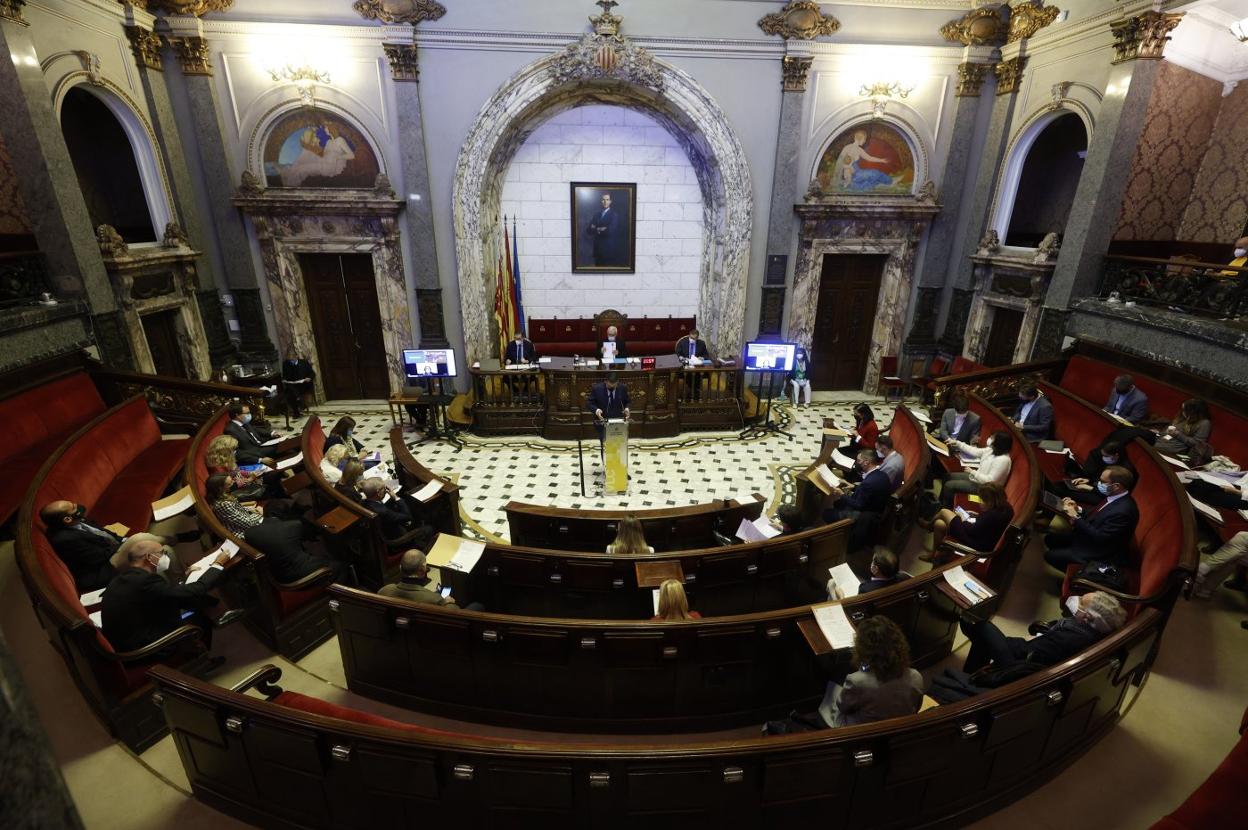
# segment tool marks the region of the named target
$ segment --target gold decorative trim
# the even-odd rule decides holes
[[[370,20],[379,20],[386,24],[403,23],[415,25],[425,20],[438,20],[446,14],[447,8],[434,0],[356,0],[352,8],[364,18]]]
[[[1114,64],[1136,59],[1147,59],[1154,60],[1162,58],[1165,45],[1170,39],[1169,32],[1175,28],[1183,17],[1183,13],[1164,13],[1150,10],[1136,16],[1111,23],[1110,27],[1114,38]]]
[[[986,6],[971,10],[958,19],[953,20],[941,27],[940,33],[945,40],[960,43],[965,46],[982,45],[999,46],[1004,43],[1009,31],[1009,27],[1002,13],[1003,6]]]
[[[982,86],[991,65],[983,63],[964,62],[958,66],[958,79],[955,93],[957,97],[977,97],[981,94]]]
[[[1034,36],[1041,29],[1051,24],[1058,16],[1061,10],[1055,6],[1042,6],[1042,0],[1018,0],[1010,6],[1008,44]]]
[[[839,30],[841,24],[837,19],[829,15],[824,15],[818,3],[811,0],[791,0],[778,12],[766,15],[757,22],[759,27],[766,35],[778,35],[784,39],[812,40],[818,37],[830,35]]]
[[[1021,85],[1023,73],[1027,58],[1021,56],[1008,60],[1002,61],[994,66],[994,73],[997,79],[997,87],[996,94],[1001,95],[1014,93],[1018,91]]]
[[[159,71],[163,70],[161,55],[161,38],[153,32],[134,25],[128,25],[124,27],[135,58],[140,65],[150,69]]]
[[[233,6],[234,0],[144,0],[140,3],[136,3],[132,0],[124,0],[153,12],[161,11],[171,15],[191,15],[199,17],[212,12],[226,11]]]
[[[22,25],[29,26],[29,22],[24,19],[22,15],[22,9],[26,4],[26,0],[0,0],[0,19],[7,20]]]
[[[782,84],[783,91],[801,93],[807,90],[808,73],[813,61],[813,57],[784,56],[782,60],[783,79]]]
[[[212,76],[213,72],[208,42],[204,37],[192,36],[186,37],[169,39],[177,54],[181,70],[184,75]]]
[[[383,43],[382,46],[391,69],[392,79],[397,82],[419,82],[418,54],[416,45],[403,43]]]

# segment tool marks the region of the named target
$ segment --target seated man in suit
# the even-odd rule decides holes
[[[857,519],[860,514],[869,513],[878,514],[884,510],[893,491],[893,486],[888,476],[880,466],[878,457],[874,449],[863,449],[857,452],[855,466],[861,474],[861,480],[853,490],[847,494],[842,488],[834,488],[824,501],[832,504],[823,511],[824,522],[830,523],[844,519]]]
[[[1068,533],[1049,532],[1045,537],[1045,560],[1053,567],[1064,572],[1069,564],[1082,565],[1092,561],[1121,566],[1128,561],[1129,549],[1139,518],[1138,507],[1128,492],[1135,482],[1132,473],[1120,466],[1108,466],[1102,472],[1096,488],[1106,501],[1098,507],[1084,509],[1071,499],[1063,499],[1063,512],[1073,525]]]
[[[313,392],[315,373],[309,361],[301,357],[296,356],[282,362],[282,382],[285,400],[290,417],[298,418],[302,416],[304,395]]]
[[[677,341],[675,347],[675,355],[685,361],[695,357],[704,360],[709,360],[709,353],[705,342],[700,337],[698,329],[694,328],[688,334]]]
[[[239,443],[235,453],[237,463],[244,466],[249,465],[263,464],[267,466],[274,466],[275,462],[263,445],[264,439],[251,427],[252,415],[248,404],[237,401],[229,403],[227,410],[230,419],[225,426],[225,433],[236,439]]]
[[[1122,444],[1116,441],[1107,441],[1099,447],[1093,448],[1082,464],[1078,464],[1072,459],[1068,457],[1066,461],[1065,470],[1070,477],[1069,483],[1063,480],[1047,486],[1052,492],[1062,497],[1071,499],[1080,504],[1094,504],[1103,500],[1096,487],[1102,471],[1109,466],[1120,466],[1128,470],[1135,478],[1136,470],[1127,457]]]
[[[616,358],[623,358],[628,356],[625,341],[618,336],[618,329],[614,326],[608,326],[606,338],[598,341],[597,346],[597,357],[604,360],[610,360]]]
[[[1029,382],[1021,384],[1018,391],[1020,404],[1013,419],[1015,424],[1022,430],[1026,439],[1033,443],[1046,440],[1050,437],[1053,415],[1052,403],[1038,389],[1034,384]]]
[[[413,530],[414,518],[408,504],[394,494],[392,490],[380,479],[375,477],[362,480],[360,485],[365,507],[377,514],[382,536],[387,541],[397,540]],[[419,534],[417,539],[410,540],[409,544],[428,548],[437,534],[431,526],[421,524],[428,532],[424,534]]]
[[[189,584],[170,585],[163,576],[171,560],[154,541],[143,541],[131,546],[125,565],[108,585],[102,599],[103,633],[115,650],[121,652],[136,650],[152,643],[188,622],[200,626],[204,631],[204,644],[210,647],[212,624],[202,612],[219,601],[208,592],[222,579],[224,566],[229,563],[230,555],[223,552],[197,581]]]
[[[1126,611],[1113,595],[1098,591],[1070,597],[1067,604],[1072,616],[1049,624],[1033,623],[1029,630],[1034,638],[1007,637],[990,621],[976,622],[969,616],[962,617],[960,628],[971,644],[963,670],[970,675],[990,664],[1000,670],[1025,661],[1040,667],[1052,666],[1072,657],[1122,626],[1126,620]]]
[[[619,383],[618,374],[614,372],[608,372],[604,381],[593,385],[587,397],[587,409],[594,415],[594,427],[601,447],[604,440],[606,420],[622,418],[626,420],[630,417],[628,386]]]
[[[894,491],[903,483],[905,467],[905,460],[903,455],[895,450],[891,437],[887,435],[882,435],[877,438],[876,445],[876,453],[880,461],[880,467],[887,475]]]
[[[302,521],[269,519],[248,529],[246,533],[246,541],[266,556],[274,580],[281,583],[292,583],[300,580],[322,567],[328,566],[334,570],[334,581],[340,581],[347,576],[346,566],[339,561],[310,554],[304,547],[304,525]]]
[[[966,396],[960,392],[954,392],[950,399],[950,407],[944,410],[936,435],[942,441],[956,440],[966,444],[974,445],[978,443],[981,426],[981,420],[979,415],[969,410],[969,402]]]
[[[68,566],[80,594],[98,590],[107,586],[116,574],[115,558],[119,552],[126,552],[135,544],[142,541],[153,541],[159,546],[170,541],[150,533],[138,533],[125,538],[85,520],[86,508],[66,500],[49,502],[41,509],[40,516],[46,527],[46,536],[58,556]]]
[[[1104,410],[1133,424],[1137,424],[1148,419],[1149,403],[1147,395],[1134,384],[1132,376],[1127,374],[1122,374],[1115,378],[1112,390]]]
[[[870,578],[866,581],[860,582],[858,588],[859,595],[890,586],[911,577],[907,573],[900,571],[898,558],[893,552],[882,546],[877,546],[873,553],[870,565]],[[828,583],[829,593],[829,600],[840,600],[846,598],[842,587],[835,584],[835,580],[829,579]]]
[[[507,346],[504,355],[504,365],[523,364],[532,364],[536,362],[538,357],[532,342],[526,338],[522,332],[517,331],[512,340]]]

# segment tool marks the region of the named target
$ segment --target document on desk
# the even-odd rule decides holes
[[[653,612],[656,617],[659,613],[660,589],[656,588],[652,590]]]
[[[261,443],[261,446],[272,446],[280,443],[285,440],[287,440],[286,437],[277,437]]]
[[[153,519],[158,522],[175,515],[181,513],[193,505],[194,499],[188,484],[173,494],[152,503]]]
[[[944,572],[943,577],[950,586],[971,605],[975,605],[992,598],[993,592],[973,577],[965,572],[960,564],[951,569]]]
[[[780,535],[781,531],[773,526],[764,515],[752,522],[743,518],[736,532],[736,537],[746,542],[765,541]]]
[[[1115,413],[1104,410],[1111,418],[1123,425],[1128,426],[1135,426],[1132,422],[1122,417]]]
[[[379,464],[364,471],[361,477],[362,480],[372,478],[376,478],[387,479],[392,477],[387,464]]]
[[[844,598],[858,596],[861,582],[848,563],[842,563],[829,569],[830,576]]]
[[[907,407],[908,411],[918,420],[922,423],[929,425],[932,423],[930,416],[924,411],[909,407]]]
[[[759,500],[755,493],[750,492],[734,496],[729,500],[734,501],[743,506],[752,504]]]
[[[1183,470],[1187,470],[1190,469],[1188,464],[1177,458],[1161,453],[1158,454],[1168,463]]]
[[[852,648],[854,644],[855,630],[848,618],[842,605],[838,603],[816,606],[812,606],[814,617],[823,635],[833,649]]]
[[[456,551],[446,566],[453,570],[464,573],[471,572],[480,559],[485,549],[485,543],[471,540],[461,540],[458,545]]]
[[[550,357],[539,357],[537,361],[538,364],[547,364],[551,362],[552,358]]]
[[[128,535],[129,529],[126,525],[119,523],[111,523],[103,527],[103,529],[107,530],[123,538]]]
[[[926,439],[930,447],[938,453],[946,457],[950,456],[950,451],[948,447],[945,443],[934,436],[927,434]]]
[[[239,546],[234,541],[224,540],[219,546],[191,565],[187,572],[184,584],[193,584],[202,576],[221,554],[228,553],[232,561],[239,553]]]
[[[418,501],[427,502],[440,492],[442,487],[442,482],[436,479],[431,481],[419,490],[412,494]]]
[[[1215,508],[1195,498],[1188,494],[1188,497],[1193,507],[1199,512],[1218,525],[1224,524],[1224,520],[1220,512]]]
[[[847,469],[852,468],[854,464],[854,460],[840,451],[839,448],[834,448],[831,453],[830,460],[838,466]]]
[[[89,607],[101,604],[103,594],[106,588],[102,588],[85,594],[80,595],[80,602],[85,607]]]
[[[277,470],[282,470],[287,469],[303,462],[302,452],[288,458],[278,461],[276,467]]]

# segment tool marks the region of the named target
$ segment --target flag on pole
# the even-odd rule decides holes
[[[516,314],[511,240],[507,225],[507,219],[504,215],[503,222],[503,228],[504,232],[503,241],[506,270],[504,274],[505,282],[503,286],[504,298],[505,318],[507,325],[506,339],[510,340],[518,329]]]
[[[503,262],[501,252],[498,258],[495,284],[494,315],[497,328],[499,349],[498,354],[500,360],[504,357],[508,336],[506,329],[506,316],[503,291],[504,279]]]
[[[512,300],[518,326],[517,330],[527,337],[527,328],[522,299],[521,278],[518,247],[518,236],[515,217],[512,216],[512,233],[511,238],[513,250],[513,268],[512,281],[513,295]]]

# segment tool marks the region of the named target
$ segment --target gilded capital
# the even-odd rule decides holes
[[[403,23],[415,25],[425,20],[438,20],[446,14],[446,8],[435,0],[356,0],[352,8],[364,18],[370,20],[379,20],[385,24]]]
[[[207,40],[202,37],[194,36],[193,37],[171,38],[170,42],[177,54],[182,73],[186,75],[196,75],[211,76],[213,72],[210,57],[210,50]]]
[[[392,79],[397,82],[418,81],[419,77],[417,46],[413,44],[391,43],[384,43],[383,48],[391,69]]]
[[[976,97],[980,95],[983,83],[991,65],[983,63],[965,62],[959,65],[956,92],[956,97]]]
[[[994,73],[997,79],[997,95],[1016,93],[1020,88],[1023,76],[1023,72],[1027,58],[1022,56],[999,62],[994,67]]]
[[[161,49],[161,38],[153,32],[138,26],[127,25],[124,30],[130,42],[135,59],[141,66],[158,71],[162,70]]]
[[[1136,59],[1162,59],[1165,44],[1170,40],[1169,33],[1177,26],[1182,17],[1182,13],[1164,13],[1150,10],[1133,17],[1111,23],[1111,29],[1114,39],[1114,64]]]
[[[808,72],[813,62],[812,57],[784,56],[782,60],[783,77],[782,88],[784,92],[792,92],[801,93],[806,91],[807,87]]]
[[[840,27],[839,20],[829,15],[824,15],[818,3],[811,0],[791,0],[778,12],[766,15],[758,21],[759,28],[767,35],[778,35],[785,39],[810,40],[835,33]]]
[[[0,0],[0,19],[6,20],[23,25],[30,25],[22,16],[22,9],[26,4],[26,0]]]
[[[1043,6],[1041,0],[1017,0],[1010,6],[1009,27],[1007,42],[1011,43],[1034,36],[1039,30],[1051,24],[1061,12],[1057,6]]]
[[[1003,12],[1004,6],[982,6],[968,12],[961,17],[946,24],[940,30],[941,35],[948,41],[961,43],[965,46],[1000,46],[1005,42],[1009,29]]]

